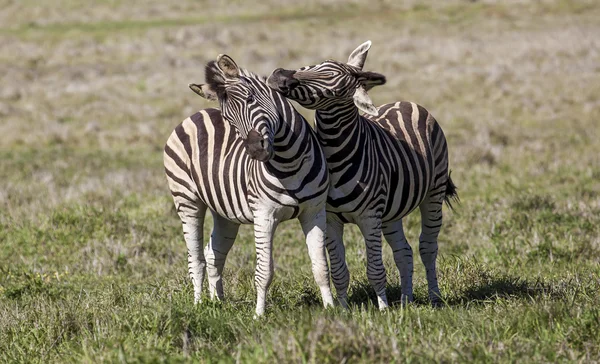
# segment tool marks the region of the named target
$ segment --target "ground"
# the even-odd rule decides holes
[[[600,360],[600,35],[600,4],[596,1],[403,1],[312,1],[301,5],[293,0],[253,2],[177,1],[0,0],[0,362],[235,362],[543,362]],[[373,42],[365,69],[386,74],[388,83],[369,92],[376,105],[401,100],[418,102],[434,114],[448,137],[451,169],[462,203],[447,211],[440,239],[439,275],[446,306],[437,310],[428,306],[424,270],[418,256],[419,217],[415,213],[406,219],[407,234],[415,252],[415,305],[399,306],[399,279],[388,246],[384,250],[392,308],[378,312],[366,277],[364,245],[356,227],[346,227],[347,255],[352,279],[349,311],[322,308],[298,222],[286,222],[278,228],[275,245],[275,278],[270,291],[266,317],[253,321],[255,294],[253,285],[254,257],[251,226],[243,227],[225,268],[226,302],[193,304],[192,286],[186,275],[186,249],[162,168],[162,148],[173,127],[198,109],[213,106],[188,90],[187,83],[203,81],[203,64],[226,52],[241,66],[267,76],[276,67],[295,68],[329,59],[344,60],[356,46],[369,39]],[[207,219],[205,237],[212,226]]]

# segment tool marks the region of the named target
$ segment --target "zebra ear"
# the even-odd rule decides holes
[[[213,91],[209,85],[203,84],[195,84],[191,83],[188,85],[190,89],[200,96],[204,98],[212,101],[216,101],[217,99],[217,93]]]
[[[377,116],[378,114],[377,108],[373,104],[364,87],[362,86],[357,88],[355,92],[353,97],[354,103],[360,110],[370,115]]]
[[[373,72],[364,72],[362,71],[357,73],[356,72],[356,76],[360,82],[365,88],[366,90],[370,90],[372,88],[376,86],[382,85],[386,83],[386,77],[381,74]]]
[[[225,76],[232,78],[239,78],[239,68],[235,62],[227,55],[220,54],[217,58],[217,64],[219,68]]]
[[[365,63],[368,52],[371,46],[371,41],[369,40],[357,47],[351,54],[348,59],[348,64],[352,66],[357,67],[362,70]]]

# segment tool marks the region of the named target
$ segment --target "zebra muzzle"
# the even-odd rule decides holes
[[[289,70],[285,70],[281,68],[276,68],[272,73],[267,80],[267,84],[273,89],[284,94],[287,94],[296,87],[300,85],[300,82],[294,77],[295,71]]]
[[[265,138],[258,132],[253,128],[248,134],[245,145],[247,154],[253,159],[264,162],[269,160],[272,156],[273,152],[271,144],[267,138]]]

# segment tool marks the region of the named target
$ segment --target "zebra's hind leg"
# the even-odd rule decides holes
[[[266,298],[267,292],[272,280],[274,269],[272,253],[273,239],[274,234],[279,221],[272,216],[267,215],[263,217],[258,213],[254,220],[254,227],[256,254],[255,284],[257,292],[257,301],[255,314],[255,318],[262,316],[265,310]]]
[[[403,230],[402,219],[384,224],[382,228],[385,238],[392,250],[395,263],[400,274],[401,284],[401,301],[403,305],[413,301],[413,252],[411,247],[408,243]]]
[[[239,228],[239,224],[230,221],[212,211],[214,225],[209,243],[205,249],[205,253],[207,264],[209,290],[211,299],[216,299],[221,300],[224,298],[222,277],[223,270],[227,256],[237,236]]]
[[[327,216],[326,246],[330,261],[332,280],[337,293],[337,297],[340,304],[343,308],[348,308],[347,295],[350,277],[345,258],[345,248],[343,242],[343,232],[344,224],[334,215],[330,213]]]
[[[299,217],[302,228],[306,238],[306,242],[310,258],[313,275],[320,290],[323,303],[325,307],[333,306],[333,298],[330,286],[330,280],[329,269],[327,261],[325,235],[327,225],[325,207],[317,211],[304,211]]]
[[[178,202],[177,197],[175,197],[175,203],[177,207],[178,213],[182,223],[184,237],[188,252],[188,265],[189,275],[192,281],[194,289],[194,303],[201,302],[202,287],[205,275],[206,261],[203,252],[203,223],[207,207],[202,202],[198,201],[192,205],[190,201],[186,200]]]
[[[438,285],[436,263],[438,248],[438,237],[442,224],[442,211],[443,193],[430,193],[427,198],[423,201],[419,207],[421,213],[422,229],[419,241],[419,252],[422,261],[425,267],[428,286],[428,292],[430,300],[433,306],[438,306],[442,303],[442,299]]]
[[[358,225],[364,237],[367,251],[367,277],[378,298],[378,305],[380,310],[386,309],[388,306],[386,291],[386,272],[382,257],[382,246],[381,242],[382,238],[381,221],[379,218],[367,218],[357,222]]]

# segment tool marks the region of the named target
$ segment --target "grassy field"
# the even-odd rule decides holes
[[[0,362],[333,362],[600,362],[600,4],[596,1],[394,1],[336,1],[299,3],[290,0],[253,2],[177,1],[0,0]],[[266,318],[254,321],[254,250],[251,226],[243,227],[225,268],[226,302],[195,305],[187,273],[185,244],[162,169],[162,147],[174,126],[198,109],[211,106],[187,89],[187,83],[202,81],[204,63],[227,52],[242,66],[267,76],[275,67],[294,68],[331,58],[342,60],[358,45],[368,39],[374,41],[365,69],[386,74],[389,83],[370,92],[376,105],[399,100],[415,101],[429,109],[443,127],[449,141],[451,169],[463,204],[447,214],[440,238],[439,276],[446,306],[437,310],[428,306],[424,268],[415,254],[415,305],[399,307],[399,279],[388,246],[384,250],[392,309],[379,313],[366,277],[364,245],[356,227],[346,227],[347,254],[351,273],[351,310],[322,309],[298,222],[283,223],[277,232],[275,246],[275,278],[270,290]],[[420,218],[410,215],[404,223],[416,253]],[[204,225],[208,237],[211,220]]]

